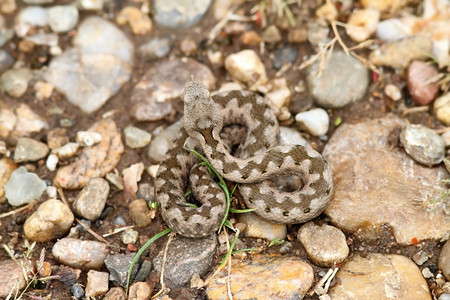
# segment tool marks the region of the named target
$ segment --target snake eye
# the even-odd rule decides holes
[[[310,212],[310,208],[306,208],[302,211],[306,214]]]
[[[270,213],[270,211],[271,211],[269,207],[266,207],[265,210],[266,213]]]
[[[285,211],[284,213],[283,211],[283,216],[288,217],[289,215],[289,211]]]

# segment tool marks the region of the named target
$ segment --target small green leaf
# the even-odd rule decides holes
[[[153,201],[149,201],[148,205],[151,210],[155,210],[158,209],[159,204],[157,203],[159,202]]]
[[[334,126],[336,127],[340,125],[342,122],[342,118],[341,117],[337,117],[334,122]]]
[[[269,243],[268,247],[271,247],[277,245],[281,245],[286,241],[283,239],[275,239],[273,240]]]

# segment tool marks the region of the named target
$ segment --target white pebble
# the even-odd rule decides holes
[[[56,187],[52,186],[48,186],[46,190],[46,192],[49,198],[54,199],[58,198],[57,197],[57,191]]]
[[[379,23],[377,27],[376,34],[379,38],[385,41],[396,41],[411,35],[411,30],[409,26],[398,19],[388,19]]]
[[[56,170],[56,166],[57,166],[59,160],[58,156],[52,153],[52,154],[49,155],[46,161],[46,166],[48,169],[48,170],[52,171],[52,172]]]
[[[78,11],[76,7],[72,5],[63,5],[59,6],[54,6],[48,9],[48,19],[50,27],[53,32],[66,32],[74,28],[78,21],[78,15],[79,17]]]
[[[77,135],[76,139],[78,143],[82,146],[92,146],[98,143],[102,140],[102,135],[96,132],[83,131],[79,131],[78,133],[77,131]]]
[[[305,112],[301,112],[296,115],[295,119],[305,131],[315,136],[321,136],[326,134],[328,130],[329,126],[329,117],[327,113],[324,109],[320,108],[316,108]]]
[[[152,165],[147,168],[148,175],[149,174],[152,178],[156,178],[157,170],[158,172],[159,165]]]
[[[79,147],[79,145],[80,144],[71,142],[69,143],[68,143],[59,148],[54,149],[53,152],[55,154],[61,159],[66,159],[73,156],[77,151]]]
[[[98,10],[102,9],[104,4],[104,0],[81,0],[80,3],[81,7],[86,10]]]
[[[387,84],[384,90],[384,92],[391,100],[397,101],[401,99],[402,95],[400,90],[397,86],[392,84]]]

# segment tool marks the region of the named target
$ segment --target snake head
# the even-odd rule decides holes
[[[209,91],[203,83],[192,75],[185,85],[183,97],[184,103],[184,126],[189,135],[195,138],[198,138],[196,132],[207,130],[211,130],[220,127],[219,131],[222,127],[222,120],[220,111],[215,102],[211,99]]]

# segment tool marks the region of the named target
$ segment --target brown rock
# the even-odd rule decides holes
[[[336,275],[336,285],[331,288],[328,294],[332,299],[375,299],[379,300],[400,299],[432,299],[429,290],[427,283],[419,269],[414,262],[403,256],[399,255],[386,255],[375,253],[371,253],[366,257],[355,256],[343,265]]]
[[[76,214],[83,217],[89,220],[93,221],[99,218],[105,206],[107,199],[109,195],[109,185],[107,181],[101,178],[92,178],[79,194],[73,203],[73,209]]]
[[[57,128],[50,130],[47,134],[47,144],[49,148],[53,150],[54,149],[59,148],[68,143],[69,143],[69,138],[67,135],[67,130],[64,128]]]
[[[94,270],[90,270],[87,274],[87,281],[86,288],[85,293],[86,291],[86,297],[98,297],[103,295],[108,291],[108,287],[109,281],[108,283],[109,274],[105,272],[99,272]]]
[[[285,258],[265,256],[255,256],[252,261],[242,261],[232,260],[230,278],[231,290],[234,299],[301,299],[306,293],[312,285],[314,278],[314,273],[312,267],[305,262],[297,258]],[[219,275],[214,278],[208,286],[206,292],[209,299],[227,299],[227,279],[228,273],[226,267]]]
[[[143,12],[137,7],[128,6],[123,8],[118,14],[116,18],[117,24],[124,25],[128,23],[130,27],[134,34],[138,35],[142,35],[146,34],[150,32],[152,28],[152,22],[148,15]]]
[[[120,287],[113,287],[106,293],[104,298],[102,299],[105,300],[126,300],[127,298],[127,297],[124,290]]]
[[[240,41],[245,45],[258,45],[261,43],[262,39],[258,33],[254,31],[245,31],[240,37]]]
[[[307,39],[307,29],[305,28],[295,28],[289,30],[287,38],[290,43],[302,43],[306,41]]]
[[[335,190],[329,205],[324,212],[331,218],[331,223],[342,230],[351,233],[357,232],[366,238],[376,239],[383,226],[388,225],[398,244],[409,245],[421,240],[432,239],[440,240],[450,229],[448,218],[442,207],[438,206],[432,212],[426,208],[428,201],[436,199],[446,189],[439,181],[449,176],[444,167],[429,168],[414,162],[401,148],[393,146],[395,129],[406,125],[404,121],[396,117],[389,116],[384,118],[369,121],[357,124],[343,124],[336,130],[322,153],[329,163],[334,174]]]
[[[430,80],[438,74],[438,70],[432,65],[428,63],[421,61],[413,61],[409,66],[407,70],[407,80],[408,90],[412,97],[415,102],[419,105],[426,105],[432,102],[435,98],[439,90],[439,86],[437,82],[430,82]]]
[[[22,270],[21,266],[16,262],[12,260],[5,260],[0,262],[0,297],[5,299],[12,290],[12,295],[20,294],[18,293],[25,287],[26,283]]]
[[[147,226],[151,224],[152,220],[151,216],[150,211],[146,202],[144,199],[137,199],[133,201],[132,201],[129,206],[129,211],[130,215],[133,220],[134,223],[140,228],[146,227]]]
[[[189,56],[194,54],[197,50],[197,45],[195,41],[193,39],[189,38],[186,38],[182,40],[180,44],[180,49],[185,55]]]
[[[84,270],[97,269],[101,268],[104,264],[104,262],[109,253],[109,250],[106,244],[95,241],[87,241],[71,238],[63,238],[55,243],[52,249],[52,253],[55,258],[62,263],[68,266]]]
[[[133,284],[132,284],[129,291],[129,295],[128,299],[131,300],[145,300],[150,299],[150,297],[153,291],[154,287],[151,283],[143,282],[137,282]]]
[[[59,200],[54,199],[50,199],[41,204],[37,210],[26,220],[23,229],[26,236],[30,239],[37,242],[47,242],[61,237],[68,232],[74,220],[74,217],[69,207]]]
[[[102,136],[101,142],[91,147],[85,147],[77,159],[72,163],[59,169],[54,179],[54,185],[60,187],[68,189],[78,189],[84,187],[91,178],[104,176],[111,171],[117,165],[124,150],[124,146],[121,140],[121,134],[117,129],[114,121],[110,119],[103,119],[89,128],[88,131],[99,132]]]

